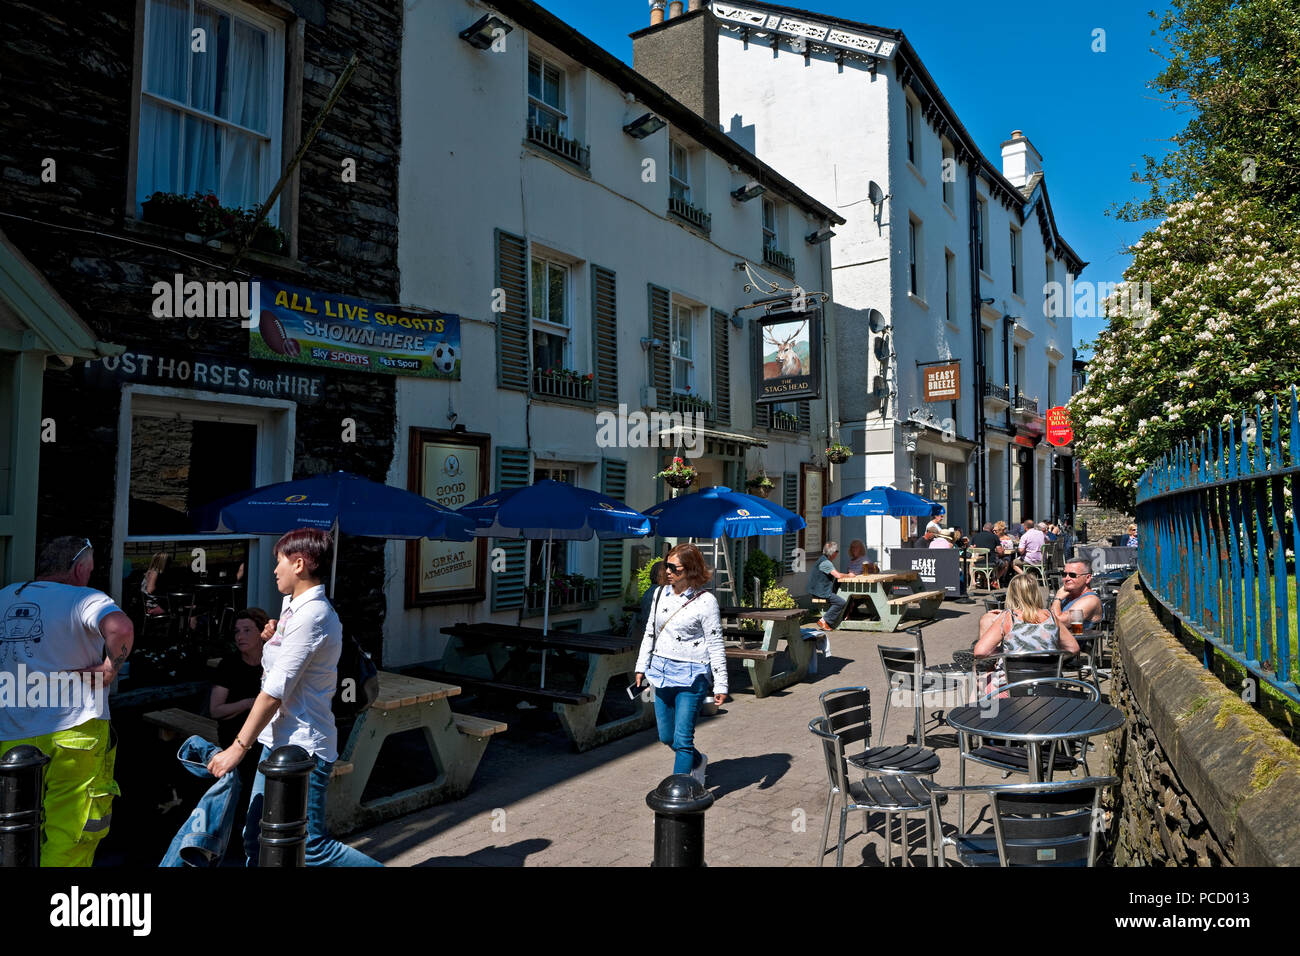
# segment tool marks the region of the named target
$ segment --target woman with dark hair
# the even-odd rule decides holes
[[[213,756],[207,768],[217,778],[237,767],[258,742],[262,745],[258,763],[266,759],[275,748],[293,744],[302,747],[316,762],[309,779],[308,826],[305,860],[307,866],[381,866],[368,856],[329,837],[325,822],[325,799],[333,764],[337,757],[337,733],[330,704],[337,687],[337,668],[342,646],[342,627],[321,583],[333,557],[331,535],[317,529],[297,529],[284,535],[275,546],[277,561],[274,572],[278,588],[285,596],[279,621],[269,619],[263,631],[263,676],[260,690],[233,745]],[[265,776],[258,769],[248,807],[244,835],[248,866],[257,866]]]
[[[715,703],[720,706],[727,698],[728,682],[719,607],[715,596],[704,588],[712,577],[697,546],[682,543],[671,550],[663,564],[667,584],[656,590],[635,669],[636,686],[647,682],[655,688],[655,713],[660,740],[675,751],[674,774],[691,774],[704,786],[707,757],[694,748],[694,731],[699,709],[711,684]]]

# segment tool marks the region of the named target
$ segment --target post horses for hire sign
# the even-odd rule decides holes
[[[249,354],[253,357],[320,367],[460,381],[460,316],[378,304],[348,296],[309,290],[263,279],[258,319],[251,323]]]

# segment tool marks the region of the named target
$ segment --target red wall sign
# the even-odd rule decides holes
[[[1056,446],[1063,446],[1071,443],[1073,439],[1073,433],[1070,423],[1068,411],[1064,406],[1057,406],[1046,411],[1046,436],[1049,443]]]

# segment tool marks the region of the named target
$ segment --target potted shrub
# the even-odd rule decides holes
[[[685,463],[684,459],[676,456],[669,467],[655,474],[654,477],[661,478],[671,487],[678,489],[684,489],[690,486],[697,476],[696,470]]]
[[[194,220],[190,198],[171,193],[155,192],[142,205],[143,221],[171,228],[184,229],[191,228]]]
[[[851,457],[853,453],[849,447],[837,442],[833,442],[826,450],[827,457],[829,461],[835,464],[840,464],[846,461]]]
[[[767,497],[774,487],[774,483],[770,477],[763,472],[755,476],[748,478],[746,482],[746,488],[749,493],[763,497]]]

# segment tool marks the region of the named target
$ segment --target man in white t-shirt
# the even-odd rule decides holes
[[[22,744],[32,745],[50,758],[44,776],[41,866],[90,866],[98,843],[108,832],[112,799],[120,792],[113,778],[115,748],[107,704],[108,689],[131,650],[134,634],[132,621],[107,595],[86,586],[94,568],[93,549],[87,538],[63,537],[53,540],[38,558],[36,580],[0,588],[0,755]]]

